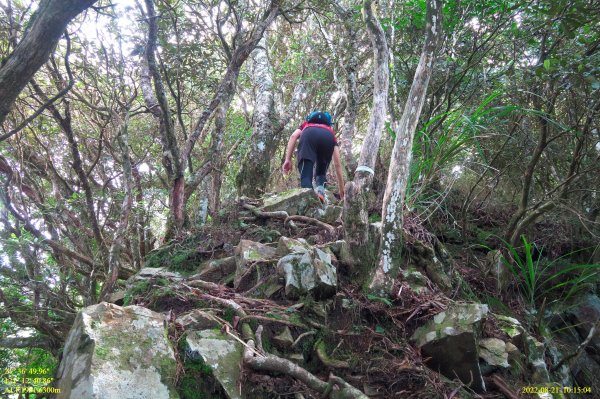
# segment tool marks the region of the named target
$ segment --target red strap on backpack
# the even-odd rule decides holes
[[[323,128],[327,130],[333,135],[334,139],[334,140],[337,144],[337,140],[335,134],[333,130],[330,126],[323,124],[314,123],[310,123],[305,121],[300,125],[299,129],[303,131],[305,129],[309,127],[314,127]]]

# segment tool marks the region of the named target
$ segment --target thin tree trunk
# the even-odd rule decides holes
[[[197,140],[202,133],[210,117],[228,93],[230,93],[235,85],[241,67],[251,53],[255,48],[261,39],[266,29],[275,19],[279,15],[280,9],[280,0],[272,0],[262,19],[258,22],[249,38],[244,41],[236,48],[231,56],[231,60],[229,64],[226,72],[213,98],[207,107],[200,116],[192,133],[185,144],[181,158],[184,165],[190,155]]]
[[[113,241],[109,250],[108,261],[108,274],[100,295],[100,300],[108,300],[108,296],[112,293],[119,274],[120,255],[124,244],[124,238],[129,222],[129,218],[133,203],[132,188],[132,167],[129,153],[128,132],[128,116],[126,114],[117,139],[122,154],[123,164],[123,181],[125,196],[123,200],[121,214],[118,227],[114,235]]]
[[[400,269],[401,261],[403,230],[403,208],[406,189],[410,173],[410,164],[412,156],[412,147],[414,136],[424,102],[429,81],[433,69],[434,53],[440,39],[442,30],[441,19],[442,0],[428,0],[427,5],[427,22],[426,26],[427,34],[419,62],[402,116],[399,122],[388,175],[382,210],[382,227],[379,260],[369,286],[370,290],[383,294],[389,292]]]
[[[534,173],[540,159],[548,144],[549,128],[549,124],[545,117],[541,115],[537,118],[540,124],[540,132],[539,137],[528,164],[523,175],[521,193],[518,209],[511,219],[507,228],[505,235],[506,240],[513,246],[517,246],[519,241],[519,230],[518,226],[524,217],[525,219],[529,205],[531,194],[533,189]],[[540,90],[540,95],[534,95],[534,102],[536,109],[542,112],[542,104],[540,98],[543,93],[547,93],[548,87],[544,90]],[[549,112],[554,108],[554,99],[551,104]]]
[[[163,163],[168,174],[170,184],[172,188],[170,194],[170,216],[167,223],[166,237],[172,237],[176,231],[182,228],[185,222],[184,207],[184,189],[185,184],[183,174],[185,163],[181,158],[178,144],[162,79],[155,54],[157,37],[157,17],[154,7],[153,0],[145,0],[148,25],[148,38],[145,53],[145,57],[149,73],[153,80],[155,97],[148,90],[147,79],[144,75],[146,71],[142,70],[142,90],[146,87],[145,100],[155,117],[159,119],[161,138],[163,149]]]
[[[389,53],[384,31],[375,15],[371,1],[365,0],[363,4],[364,8],[365,21],[373,47],[374,55],[374,73],[373,104],[370,117],[367,134],[363,143],[359,163],[354,175],[354,180],[346,184],[345,191],[344,214],[343,218],[347,241],[357,265],[361,265],[359,270],[355,270],[357,280],[361,284],[366,281],[371,271],[370,266],[376,255],[373,239],[369,239],[368,202],[368,194],[372,184],[379,145],[387,113],[387,109],[389,82],[389,69],[388,65]]]
[[[356,126],[356,121],[358,110],[358,98],[357,75],[356,71],[358,64],[358,49],[357,30],[353,23],[355,10],[352,8],[344,9],[341,5],[337,4],[335,6],[337,15],[343,22],[349,47],[347,51],[345,62],[340,63],[346,75],[346,85],[345,89],[346,105],[344,113],[344,122],[340,131],[341,143],[340,151],[344,160],[345,169],[348,176],[352,175],[357,166],[355,158],[352,153],[352,149]]]
[[[210,177],[210,186],[208,200],[208,205],[210,214],[213,218],[217,213],[220,207],[220,195],[222,183],[222,172],[226,162],[223,147],[225,133],[227,113],[236,90],[232,90],[219,106],[215,115],[215,128],[209,155],[209,159],[213,159],[212,168],[212,173]]]

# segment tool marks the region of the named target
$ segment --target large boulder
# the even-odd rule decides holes
[[[244,291],[253,287],[257,282],[262,267],[268,267],[269,263],[275,261],[276,249],[260,243],[247,240],[241,240],[234,252],[236,267],[234,282],[234,288]]]
[[[57,395],[57,399],[174,399],[179,397],[175,391],[176,363],[173,350],[170,345],[165,327],[164,316],[139,306],[120,307],[116,305],[103,302],[86,308],[78,314],[65,343],[64,354],[57,373],[57,388],[61,391]]]
[[[582,342],[588,337],[591,329],[598,320],[600,320],[600,299],[596,294],[588,293],[578,298],[577,299],[577,305],[569,311],[571,317],[572,323],[576,328]],[[589,345],[598,356],[598,360],[600,360],[600,334],[596,333],[592,338]]]
[[[430,358],[427,364],[430,368],[440,372],[447,377],[452,379],[457,377],[476,391],[480,392],[484,391],[485,387],[479,364],[478,338],[480,334],[481,322],[486,316],[488,312],[488,305],[473,303],[471,304],[456,304],[450,307],[445,311],[434,316],[433,320],[418,329],[411,338],[421,350],[424,358]]]
[[[210,330],[194,331],[189,333],[186,337],[186,342],[189,349],[188,353],[192,353],[195,356],[200,356],[204,363],[211,368],[214,377],[219,383],[230,399],[240,399],[243,397],[240,393],[239,389],[240,381],[240,371],[243,352],[241,344],[237,341],[227,335],[223,335],[217,330]]]
[[[321,206],[320,202],[317,197],[313,189],[307,188],[297,188],[281,193],[271,195],[264,198],[263,206],[260,209],[267,212],[276,211],[285,211],[290,215],[304,215],[312,208]]]
[[[310,213],[309,216],[329,224],[339,222],[343,212],[343,208],[341,206],[331,205],[327,205],[323,207],[314,208]]]
[[[277,256],[283,256],[287,255],[291,253],[298,253],[309,252],[312,247],[306,240],[302,238],[297,239],[289,238],[284,236],[279,239],[277,250]]]
[[[450,256],[439,240],[434,240],[434,244],[430,244],[424,241],[414,239],[408,244],[410,256],[410,263],[418,270],[422,271],[434,283],[441,289],[445,291],[452,289],[452,282],[453,270]]]
[[[310,250],[292,253],[281,258],[277,265],[277,271],[285,280],[285,293],[288,298],[292,299],[296,299],[303,295],[309,293],[315,298],[322,299],[334,296],[337,288],[337,273],[335,267],[332,263],[332,254],[328,251],[315,248],[311,248]]]

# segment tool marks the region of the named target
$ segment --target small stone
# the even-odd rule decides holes
[[[185,329],[199,329],[201,330],[206,329],[221,328],[221,323],[217,319],[212,313],[207,312],[197,309],[180,316],[174,321]]]
[[[243,291],[252,287],[257,283],[257,276],[256,269],[258,263],[267,263],[274,260],[276,253],[275,249],[264,244],[247,240],[241,240],[235,250],[235,255],[236,269],[234,279],[234,288]]]
[[[273,340],[272,338],[274,344],[281,349],[287,350],[288,349],[293,345],[294,341],[293,337],[292,337],[290,329],[286,326],[283,330],[279,335],[273,337]]]
[[[508,354],[506,350],[506,343],[500,339],[496,338],[488,338],[479,340],[479,356],[489,364],[489,365],[507,368],[509,367],[508,358]]]

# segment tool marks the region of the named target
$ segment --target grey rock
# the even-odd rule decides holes
[[[401,273],[403,281],[407,282],[410,287],[415,293],[420,294],[429,292],[428,285],[428,278],[418,271],[412,269],[406,270],[402,270]]]
[[[201,331],[193,331],[186,336],[186,341],[190,350],[200,356],[205,363],[212,369],[213,375],[220,384],[230,399],[243,399],[239,392],[240,374],[240,370],[243,352],[241,344],[232,338],[215,330],[203,330]]]
[[[163,316],[140,306],[119,307],[113,304],[103,302],[86,308],[78,314],[65,343],[64,355],[57,372],[57,387],[61,391],[57,395],[57,399],[143,399],[147,398],[166,399],[175,399],[179,397],[175,391],[176,363],[173,350],[167,338]]]
[[[410,260],[413,266],[425,273],[430,280],[443,290],[450,290],[452,287],[451,277],[453,273],[449,256],[441,243],[437,242],[433,245],[419,240],[414,240],[411,245],[411,252]]]
[[[277,250],[277,256],[284,256],[293,253],[309,252],[313,247],[303,239],[295,239],[282,236],[279,240]]]
[[[332,259],[331,254],[323,250],[314,247],[310,252],[302,252],[290,254],[285,256],[280,259],[277,265],[277,272],[285,278],[285,292],[287,297],[291,299],[296,299],[302,295],[310,293],[317,299],[322,299],[330,297],[335,294],[337,287],[337,273],[335,268],[332,263]]]
[[[221,323],[217,319],[212,313],[207,312],[197,309],[180,316],[174,321],[185,329],[192,329],[201,330],[206,329],[221,328]]]
[[[343,240],[339,240],[326,245],[329,249],[341,263],[352,266],[355,262],[350,251],[349,245]]]
[[[491,275],[495,278],[496,282],[496,288],[498,292],[502,292],[507,286],[510,283],[512,275],[507,265],[503,260],[501,252],[498,250],[493,250],[487,253],[485,262],[484,267],[485,268],[484,273],[487,275]]]
[[[332,205],[328,205],[321,208],[316,208],[308,215],[326,223],[330,224],[335,223],[339,221],[342,215],[343,209],[341,206]]]
[[[506,344],[503,340],[496,338],[487,338],[479,340],[479,355],[487,364],[504,368],[509,368],[508,358],[508,354],[506,348]]]
[[[265,197],[263,205],[260,209],[267,212],[274,211],[285,211],[290,215],[305,215],[308,210],[315,207],[320,207],[321,205],[313,189],[309,188],[303,189],[297,188],[299,189],[293,189],[283,193],[280,193]]]
[[[132,277],[135,280],[147,279],[156,278],[176,279],[180,279],[183,277],[179,273],[170,271],[164,267],[155,268],[145,267],[140,270],[136,275]]]
[[[122,305],[127,291],[125,290],[120,290],[113,292],[110,296],[108,302],[113,303],[118,305]]]
[[[260,243],[242,239],[234,251],[235,255],[236,269],[234,279],[234,288],[243,291],[251,288],[256,284],[259,276],[260,267],[267,265],[270,261],[274,261],[276,254],[276,249]]]
[[[294,340],[291,334],[290,328],[286,326],[281,333],[276,336],[273,337],[273,342],[278,348],[286,350],[290,348],[294,342]]]
[[[589,293],[577,299],[578,305],[569,311],[573,324],[576,328],[582,341],[586,339],[592,327],[600,318],[600,298],[595,294]],[[596,353],[600,353],[600,334],[596,333],[590,342],[590,347],[594,349]]]
[[[231,256],[206,262],[201,265],[201,271],[189,279],[199,279],[205,281],[214,282],[216,283],[227,277],[229,275],[235,272],[236,268],[236,261],[235,257]]]
[[[479,365],[478,340],[480,333],[480,323],[486,316],[488,312],[488,305],[476,303],[472,304],[456,304],[450,307],[445,311],[435,315],[433,320],[418,329],[411,338],[421,349],[424,358],[429,356],[430,360],[427,364],[429,367],[442,373],[447,377],[452,379],[458,376],[460,380],[467,384],[471,383],[470,387],[478,392],[485,391],[485,386]]]
[[[550,382],[550,377],[545,360],[545,348],[544,344],[538,341],[530,335],[525,334],[523,338],[523,342],[527,365],[528,365],[532,373],[531,380],[535,383],[545,383]]]

